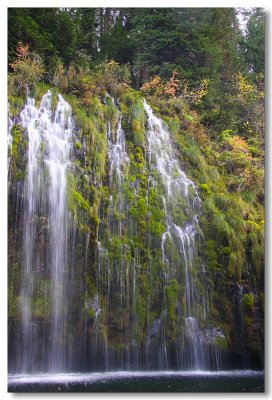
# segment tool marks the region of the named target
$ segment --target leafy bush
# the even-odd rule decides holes
[[[15,72],[9,76],[9,94],[26,94],[34,87],[36,83],[42,79],[44,72],[43,62],[38,54],[33,52],[29,52],[29,44],[24,45],[20,42],[19,42],[16,53],[16,58],[15,62],[10,65]]]

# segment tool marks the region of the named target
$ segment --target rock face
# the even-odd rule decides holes
[[[13,119],[9,131],[10,152],[9,159],[9,372],[54,371],[94,371],[118,369],[192,369],[263,368],[263,273],[256,273],[249,248],[241,248],[239,233],[234,231],[234,222],[240,222],[240,205],[229,196],[222,182],[219,190],[214,184],[214,194],[200,174],[209,176],[203,160],[201,171],[196,166],[197,145],[184,130],[181,116],[173,113],[167,123],[157,117],[137,92],[124,88],[117,102],[108,95],[91,99],[86,107],[78,107],[77,99],[70,95],[69,104],[60,96],[58,108],[51,107],[51,94],[46,94],[39,109],[32,99],[28,126],[23,125],[19,112]],[[31,136],[37,145],[34,154],[30,152]],[[34,159],[36,169],[31,176],[30,169]],[[194,152],[190,153],[187,146],[193,146]],[[26,191],[30,184],[36,190]],[[52,148],[52,139],[55,134],[56,142]],[[57,176],[58,167],[64,173]],[[227,204],[232,213],[227,214]]]
[[[217,327],[207,327],[209,328],[205,328],[203,332],[203,337],[206,342],[212,344],[216,344],[216,339],[218,338],[222,339],[222,341],[226,342],[226,338],[221,328]]]
[[[161,323],[160,319],[156,319],[158,320],[155,320],[153,325],[151,329],[149,334],[151,339],[153,336],[157,336],[159,335],[160,325],[160,321]]]

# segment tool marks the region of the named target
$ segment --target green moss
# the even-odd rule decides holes
[[[210,195],[212,192],[208,184],[200,184],[200,189],[205,193],[208,195]]]
[[[72,198],[74,202],[76,205],[76,207],[80,207],[82,209],[86,211],[88,211],[90,210],[90,206],[88,202],[83,197],[79,192],[73,189],[72,192]]]
[[[204,244],[203,252],[207,265],[210,270],[217,270],[218,268],[217,249],[217,242],[214,240],[207,240]]]
[[[134,142],[136,146],[144,146],[145,139],[145,135],[144,122],[142,121],[138,118],[134,118],[132,121],[132,125],[133,137]]]
[[[101,303],[108,285],[102,278],[97,286],[95,250],[93,244],[97,237],[97,230],[100,223],[99,238],[107,250],[107,258],[102,269],[109,263],[111,273],[122,270],[123,303],[121,311],[119,293],[113,298],[114,312],[110,315],[118,331],[123,312],[124,344],[131,333],[128,327],[130,323],[140,343],[145,340],[150,322],[158,318],[166,306],[168,312],[166,321],[169,325],[169,338],[173,339],[183,328],[182,311],[185,307],[183,295],[184,287],[184,262],[173,240],[166,239],[165,247],[172,270],[172,264],[176,269],[176,276],[163,291],[163,279],[168,267],[161,259],[161,237],[165,230],[165,215],[162,199],[164,191],[158,171],[150,171],[146,155],[145,130],[146,117],[141,95],[125,86],[118,85],[110,80],[106,83],[96,77],[80,79],[84,93],[64,95],[72,107],[76,123],[75,160],[67,178],[67,191],[70,209],[75,218],[80,239],[92,234],[84,277],[89,300],[95,296],[99,286]],[[199,297],[209,295],[209,322],[228,320],[230,332],[233,332],[233,305],[229,295],[229,287],[242,276],[246,266],[252,265],[255,280],[261,279],[263,268],[263,221],[262,206],[254,189],[244,188],[242,182],[253,178],[250,167],[254,162],[257,167],[260,160],[250,160],[241,154],[237,156],[232,153],[227,145],[229,133],[224,131],[221,144],[218,135],[215,141],[210,139],[214,133],[206,131],[199,125],[199,117],[180,99],[154,99],[156,113],[162,116],[169,127],[177,152],[187,176],[196,183],[202,196],[202,210],[199,214],[200,226],[203,231],[204,241],[196,240],[197,252],[200,256],[193,265],[192,276]],[[107,139],[108,121],[114,134],[120,114],[112,99],[107,97],[104,105],[105,90],[110,90],[112,82],[115,87],[111,93],[117,93],[122,116],[122,125],[125,132],[130,162],[125,171],[125,180],[119,192],[110,193],[108,178],[108,156]],[[22,180],[25,167],[23,161],[27,143],[21,126],[14,126],[13,169]],[[181,227],[191,220],[194,214],[188,206],[188,200],[178,198],[173,211],[173,220]],[[46,317],[45,295],[38,295],[33,301],[36,318]],[[243,299],[245,325],[250,326],[253,322],[251,316],[254,300],[251,296]],[[12,115],[17,115],[25,102],[21,97],[15,97],[10,100]],[[35,92],[38,101],[48,89],[48,85],[39,84]],[[10,295],[10,316],[16,316],[16,295]],[[137,267],[135,301],[131,296],[133,270]],[[79,265],[83,265],[80,256],[84,253],[85,244],[82,239],[77,246]],[[204,326],[203,307],[199,304],[194,306],[198,313],[200,326]],[[216,346],[224,351],[227,347],[227,340],[218,336]],[[113,197],[111,216],[111,223],[108,213],[109,197],[111,193]],[[85,310],[85,318],[93,318],[95,313],[93,309]],[[117,205],[118,197],[127,206],[121,212]],[[158,184],[152,188],[148,178],[150,173]],[[203,262],[206,268],[205,278],[198,269]],[[251,155],[258,155],[256,144],[252,143]],[[117,236],[117,225],[123,227]],[[110,338],[111,346],[115,346],[114,339]],[[244,173],[247,168],[249,177]],[[116,349],[121,344],[116,342]],[[80,151],[84,145],[84,152]]]
[[[48,299],[44,298],[46,297],[40,297],[40,296],[36,298],[33,303],[33,316],[37,318],[44,318],[49,316],[50,305]]]
[[[149,223],[149,229],[150,233],[151,233],[159,237],[161,237],[165,231],[166,229],[165,225],[159,222],[158,222],[151,220]]]
[[[88,315],[90,318],[94,318],[95,316],[95,310],[94,309],[90,307],[88,310]]]
[[[123,252],[123,241],[119,237],[113,236],[110,238],[110,242],[108,244],[109,251],[109,255],[110,259],[115,260],[121,261],[124,257],[125,254]]]
[[[211,304],[210,307],[210,313],[213,317],[217,319],[218,318],[220,317],[218,310],[215,308],[213,304]]]
[[[243,318],[244,322],[247,327],[251,327],[252,326],[254,322],[253,318],[247,315],[244,315]]]
[[[249,293],[251,294],[244,294],[243,298],[242,300],[245,311],[252,311],[252,310],[254,303],[254,298],[253,294]]]
[[[139,295],[137,296],[136,311],[139,324],[140,327],[142,327],[145,325],[146,317],[146,302],[143,296]]]
[[[188,114],[186,114],[183,116],[187,119],[186,120],[190,122],[194,122],[195,121],[193,116]]]
[[[12,153],[15,158],[18,158],[20,155],[20,150],[22,149],[23,139],[24,128],[22,126],[15,124],[14,124],[11,130],[12,140]]]
[[[9,287],[8,294],[8,317],[15,318],[17,315],[17,299],[14,293],[13,292],[12,288]]]
[[[131,215],[138,221],[144,220],[146,216],[147,210],[147,208],[146,199],[142,198],[140,198],[135,207],[131,207],[130,212]]]
[[[9,111],[12,118],[13,117],[17,116],[24,106],[25,102],[25,99],[21,96],[15,96],[9,95],[8,99],[9,103],[8,102],[9,107]]]
[[[227,340],[224,338],[220,336],[217,336],[215,339],[215,345],[218,349],[223,350],[227,350],[228,346]]]
[[[111,126],[111,129],[116,129],[120,113],[119,113],[118,109],[115,105],[112,99],[113,98],[107,97],[106,100],[106,104],[105,115],[106,119],[110,122]]]
[[[170,118],[168,121],[168,125],[173,135],[177,135],[179,133],[180,129],[180,120],[177,118]]]
[[[26,155],[27,145],[27,139],[24,134],[24,129],[21,125],[14,124],[12,128],[11,133],[13,139],[12,142],[11,159],[10,157],[11,163],[10,167],[12,172],[13,177],[18,181],[23,180],[25,175],[27,159]]]
[[[175,278],[174,280],[171,280],[169,286],[168,286],[164,288],[166,300],[166,302],[168,310],[168,314],[169,318],[172,322],[176,320],[176,307],[180,290],[180,286]]]
[[[231,251],[230,247],[224,247],[220,249],[220,253],[223,255],[230,255]]]

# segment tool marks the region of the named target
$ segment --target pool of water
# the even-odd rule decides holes
[[[154,372],[146,371],[133,372],[127,371],[96,373],[81,374],[77,373],[61,374],[16,375],[9,375],[8,380],[8,392],[15,392],[109,392],[171,392],[247,392],[264,392],[264,372],[260,371],[244,370],[240,371],[158,371]]]

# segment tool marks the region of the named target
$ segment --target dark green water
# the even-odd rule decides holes
[[[53,375],[9,376],[8,391],[13,392],[105,392],[137,392],[185,392],[189,393],[210,392],[264,392],[264,373],[255,371],[230,371],[208,372],[197,371],[191,372],[125,372],[82,374]]]

